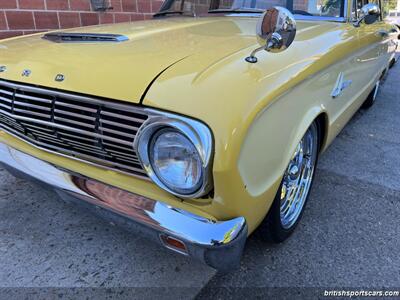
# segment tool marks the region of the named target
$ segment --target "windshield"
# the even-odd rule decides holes
[[[281,6],[285,7],[295,15],[328,17],[335,18],[344,17],[344,0],[166,0],[161,9],[159,15],[172,14],[176,14],[198,16],[213,13],[226,13],[228,12],[237,13],[262,12],[274,6]]]

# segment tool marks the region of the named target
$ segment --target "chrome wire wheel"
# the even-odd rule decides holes
[[[280,218],[283,229],[289,229],[294,225],[295,225],[300,216],[302,211],[311,187],[317,159],[318,145],[318,131],[315,123],[311,125],[298,145],[285,173],[283,179],[280,194]]]

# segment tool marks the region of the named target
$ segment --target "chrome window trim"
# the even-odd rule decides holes
[[[311,21],[325,21],[342,22],[346,22],[348,18],[344,17],[337,17],[319,16],[305,16],[296,14],[294,15],[296,20]]]
[[[143,167],[146,171],[151,180],[161,188],[178,197],[186,199],[200,198],[210,192],[213,187],[212,168],[214,149],[212,132],[206,125],[199,121],[189,118],[165,112],[162,112],[151,109],[145,109],[149,116],[138,131],[134,144],[134,148]],[[160,180],[151,166],[149,154],[149,147],[153,134],[164,127],[169,127],[178,131],[187,137],[193,144],[197,150],[202,161],[203,173],[202,184],[200,188],[191,194],[180,194],[171,189]]]
[[[347,18],[345,17],[335,17],[315,16],[305,16],[297,14],[294,14],[295,20],[310,21],[327,21],[342,22],[346,22]],[[228,14],[225,16],[232,17],[251,17],[258,18],[260,17],[262,13],[249,13],[243,14],[231,13],[233,14]]]

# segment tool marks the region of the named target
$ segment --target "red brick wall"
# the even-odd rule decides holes
[[[0,0],[0,39],[20,35],[50,30],[109,23],[114,23],[141,20],[148,18],[161,7],[162,0],[108,0],[109,4],[113,9],[105,12],[99,12],[93,11],[89,0]]]

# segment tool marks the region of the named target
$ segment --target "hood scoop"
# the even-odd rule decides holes
[[[115,42],[122,42],[130,40],[126,35],[112,34],[107,34],[85,33],[78,33],[56,32],[53,33],[47,33],[42,37],[43,39],[58,43],[82,43]]]

